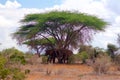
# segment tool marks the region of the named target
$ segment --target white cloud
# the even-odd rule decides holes
[[[17,45],[15,40],[11,39],[11,33],[15,32],[16,28],[17,30],[20,25],[19,21],[27,14],[32,13],[36,13],[44,11],[41,9],[36,9],[34,8],[30,9],[24,8],[20,8],[21,6],[21,4],[16,1],[12,2],[8,0],[5,4],[5,5],[0,4],[0,35],[1,33],[0,39],[0,43],[3,45],[0,45],[0,50],[6,48],[15,47],[19,49],[22,49],[20,48],[24,49],[21,47],[17,47],[19,46]],[[24,50],[25,52],[27,49],[25,51],[25,47]]]
[[[113,2],[115,1],[109,0],[63,0],[61,5],[56,5],[50,8],[43,9],[31,8],[22,8],[22,5],[16,1],[11,2],[11,1],[8,0],[5,4],[5,5],[0,4],[0,34],[2,34],[0,38],[0,43],[2,43],[2,45],[0,45],[0,49],[11,47],[16,47],[20,49],[22,48],[17,46],[19,45],[16,45],[16,42],[12,40],[10,34],[16,30],[19,26],[20,25],[19,23],[20,19],[22,19],[26,14],[33,13],[38,13],[46,11],[55,10],[75,10],[86,13],[90,14],[95,15],[107,21],[108,22],[110,22],[110,24],[108,28],[106,28],[106,32],[103,32],[95,35],[97,36],[94,38],[93,45],[96,46],[102,47],[106,48],[107,43],[115,43],[116,37],[116,33],[117,35],[120,31],[120,15],[119,15],[117,10],[114,10],[115,7],[112,4],[118,3],[117,4],[119,4],[119,1],[116,1],[115,3],[111,3],[111,1]],[[120,6],[116,4],[117,8],[120,10]]]
[[[9,20],[3,16],[0,16],[0,27],[10,27],[8,26],[13,24],[14,23],[10,20]]]
[[[0,8],[10,8],[8,9],[13,8],[17,8],[21,7],[21,4],[16,1],[16,0],[13,2],[12,2],[8,0],[7,1],[5,4],[5,5],[0,4]]]
[[[110,18],[112,18],[116,15],[112,12],[110,11],[112,10],[108,10],[106,7],[106,1],[102,1],[98,0],[100,1],[96,0],[64,0],[63,3],[64,4],[59,5],[61,6],[55,5],[54,8],[55,8],[63,10],[76,10],[81,12],[88,13],[94,15],[95,15],[106,20],[107,18],[108,21],[112,19]]]

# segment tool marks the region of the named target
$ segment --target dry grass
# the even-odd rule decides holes
[[[38,63],[37,61],[36,64],[28,64],[24,66],[22,66],[23,71],[24,70],[29,69],[30,71],[29,75],[28,73],[27,76],[26,80],[120,80],[120,71],[117,70],[116,67],[112,66],[110,68],[108,71],[108,74],[106,74],[98,75],[94,74],[94,70],[91,66],[78,64],[69,64],[71,65],[65,64],[42,64],[40,63],[41,61]]]
[[[96,63],[92,64],[93,68],[95,72],[95,73],[100,75],[101,74],[106,74],[109,70],[110,67],[112,63],[111,62],[111,58],[110,57],[106,55],[101,55],[103,56],[98,57],[95,62]]]
[[[30,69],[30,74],[27,74],[27,76],[26,80],[120,80],[120,72],[116,72],[116,69],[113,67],[110,68],[109,73],[109,74],[100,75],[99,77],[99,75],[95,75],[93,71],[93,68],[90,66],[77,64],[73,65],[61,64],[38,64],[36,65],[26,65],[21,68],[26,69]]]

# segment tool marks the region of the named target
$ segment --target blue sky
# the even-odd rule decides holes
[[[25,46],[21,46],[17,45],[16,41],[13,38],[12,40],[11,33],[15,32],[20,26],[22,24],[18,22],[25,16],[25,15],[33,13],[39,13],[47,11],[56,10],[61,10],[78,11],[80,12],[89,14],[94,15],[104,20],[109,23],[109,24],[105,30],[105,32],[100,32],[95,35],[94,36],[93,40],[91,44],[92,45],[95,47],[106,48],[108,43],[112,43],[116,45],[117,45],[117,40],[116,42],[117,36],[117,34],[120,33],[120,4],[119,6],[120,0],[0,0],[0,36],[0,43],[2,43],[0,46],[0,50],[7,48],[14,47],[15,47],[20,50],[25,51],[26,51],[29,49]]]
[[[23,6],[21,7],[28,8],[44,8],[51,7],[55,5],[58,5],[62,3],[62,0],[16,0]],[[0,3],[5,4],[7,0],[0,0]],[[8,0],[11,1],[16,1],[14,0]]]

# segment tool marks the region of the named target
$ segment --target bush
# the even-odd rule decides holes
[[[86,63],[86,59],[88,59],[88,55],[84,50],[83,52],[76,54],[73,55],[69,57],[68,62],[68,63],[72,63],[81,62],[82,60],[82,63]]]
[[[5,59],[6,57],[7,62],[10,63],[14,63],[12,64],[18,63],[25,64],[26,63],[24,55],[24,53],[14,48],[10,48],[3,50],[1,53],[1,54]]]
[[[48,57],[46,56],[42,56],[42,63],[44,64],[48,63],[47,62]]]
[[[4,68],[5,65],[7,61],[5,57],[4,59],[4,57],[0,55],[0,69]]]
[[[117,65],[117,70],[120,71],[120,55],[117,55],[115,56],[113,62],[114,60],[115,65]]]
[[[1,50],[0,57],[0,80],[2,79],[5,80],[9,80],[6,78],[10,78],[10,80],[24,80],[25,76],[24,73],[21,72],[20,67],[15,67],[19,65],[17,64],[20,63],[20,65],[23,64],[25,64],[24,54],[20,51],[14,48],[8,48],[10,49],[6,49],[2,51]]]
[[[84,51],[80,53],[80,57],[83,63],[86,63],[86,59],[88,59],[88,54]]]
[[[113,60],[116,65],[120,65],[120,55],[116,55],[114,58],[114,60]]]
[[[16,68],[11,68],[11,74],[12,80],[24,80],[25,78],[25,74],[23,72],[22,73],[20,69]]]
[[[15,53],[11,55],[10,58],[11,61],[17,63],[25,64],[26,62],[24,56],[20,54],[16,53]]]
[[[18,72],[14,74],[12,80],[24,80],[25,78],[25,74],[21,72]]]
[[[73,55],[69,57],[68,60],[68,64],[76,63],[75,62],[75,55]]]
[[[7,61],[4,57],[0,55],[0,79],[5,79],[9,74],[9,68],[8,70],[5,66]]]
[[[110,56],[106,55],[100,55],[95,61],[95,63],[93,63],[93,68],[97,75],[98,74],[104,74],[108,72],[106,71],[108,71],[111,64],[111,60]]]
[[[0,78],[4,80],[6,77],[7,79],[7,77],[10,73],[9,69],[3,69],[1,70],[0,71]]]

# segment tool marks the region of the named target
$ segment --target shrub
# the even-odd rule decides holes
[[[10,56],[10,60],[16,63],[18,63],[25,64],[26,62],[24,56],[17,53],[15,53]]]
[[[120,65],[120,55],[116,55],[114,58],[114,62],[116,65]]]
[[[75,55],[73,55],[69,57],[68,60],[68,64],[76,63],[75,62]]]
[[[100,55],[95,61],[95,63],[93,63],[93,68],[97,75],[98,74],[104,74],[108,72],[106,71],[108,71],[111,64],[111,60],[110,56],[106,55]]]
[[[7,77],[10,73],[9,69],[4,69],[4,67],[1,71],[0,69],[0,78],[4,80],[6,77],[7,79]]]
[[[9,74],[9,68],[8,70],[5,66],[7,61],[4,57],[0,55],[0,77],[1,79],[5,79]]]
[[[69,63],[74,63],[82,61],[82,63],[86,63],[86,59],[88,59],[88,55],[84,50],[83,52],[76,54],[73,55],[69,57],[68,62]]]
[[[4,68],[5,65],[7,61],[5,57],[4,59],[4,57],[0,55],[0,69]]]
[[[46,56],[42,56],[42,63],[45,63],[43,64],[47,63],[47,61],[48,57]]]
[[[19,66],[18,65],[19,62],[20,64],[20,65],[25,63],[24,54],[20,51],[14,48],[8,48],[10,49],[6,49],[2,51],[1,50],[0,57],[0,80],[2,79],[3,80],[8,80],[9,77],[10,79],[11,80],[24,80],[25,76],[24,73],[22,73],[19,67],[15,67],[17,66],[15,65]]]
[[[113,62],[114,60],[115,65],[117,65],[117,70],[120,71],[120,55],[117,55],[115,56]]]
[[[3,50],[1,53],[1,54],[5,59],[6,57],[7,62],[9,63],[13,63],[13,64],[17,63],[24,64],[26,63],[24,55],[24,53],[14,48],[10,48]]]
[[[25,74],[21,72],[18,72],[14,74],[12,80],[24,80],[25,78]]]
[[[86,59],[88,59],[88,55],[87,52],[83,51],[84,52],[79,53],[80,58],[84,64],[85,62],[86,64]]]
[[[23,72],[22,73],[20,69],[16,68],[11,68],[11,72],[12,80],[24,80],[25,78],[25,74]]]

